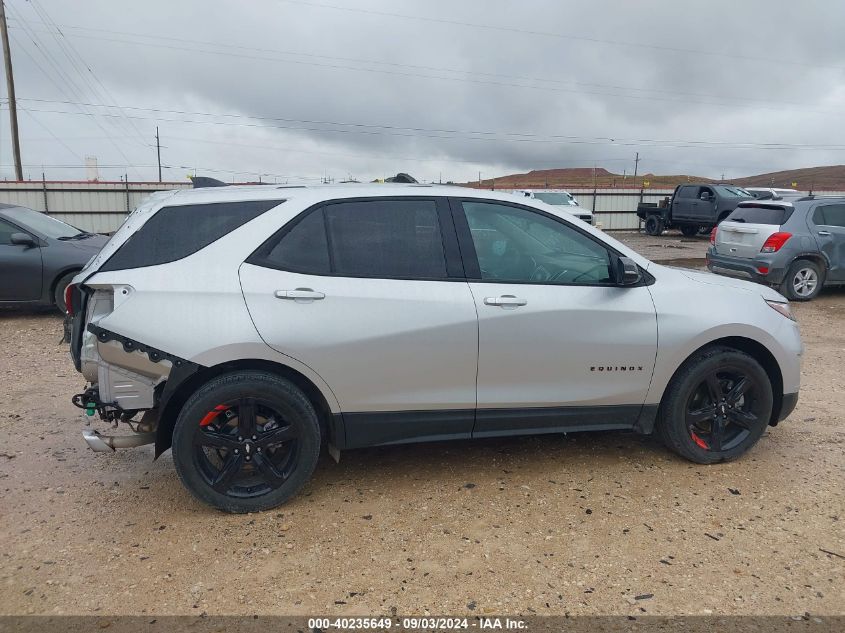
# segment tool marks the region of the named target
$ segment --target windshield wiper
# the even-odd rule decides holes
[[[72,236],[66,236],[58,237],[57,239],[62,241],[79,240],[85,239],[93,237],[97,234],[94,233],[84,232],[80,232]]]

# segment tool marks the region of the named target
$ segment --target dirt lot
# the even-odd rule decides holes
[[[68,400],[82,385],[60,341],[60,319],[54,315],[0,311],[0,404],[0,613],[87,614],[442,614],[737,614],[845,614],[845,497],[843,493],[845,410],[845,291],[828,291],[813,303],[795,306],[807,348],[800,404],[789,420],[766,434],[755,449],[738,463],[707,467],[690,464],[668,453],[651,439],[622,433],[590,434],[408,446],[347,452],[338,465],[326,457],[302,495],[276,511],[244,516],[227,516],[198,504],[180,487],[169,453],[153,463],[151,447],[109,454],[91,453],[80,438],[81,418]],[[647,246],[682,239],[627,236]],[[688,246],[700,254],[704,238]]]

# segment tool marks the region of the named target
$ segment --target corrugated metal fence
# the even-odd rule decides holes
[[[135,208],[151,193],[161,190],[191,188],[191,183],[129,183],[119,182],[101,183],[42,181],[0,183],[0,202],[20,205],[46,212],[50,215],[87,231],[106,233],[116,230],[128,213]],[[657,202],[672,193],[673,189],[656,189],[609,188],[605,189],[568,189],[576,197],[581,206],[594,212],[596,221],[606,230],[637,229],[640,225],[635,213],[638,202]],[[845,192],[815,192],[821,194],[845,195]]]

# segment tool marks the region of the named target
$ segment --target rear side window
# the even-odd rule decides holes
[[[108,271],[144,267],[173,262],[193,254],[272,208],[281,204],[284,200],[259,200],[255,201],[226,202],[163,207],[121,246],[99,270]]]
[[[816,225],[845,227],[845,204],[831,204],[819,206],[814,213],[813,220]]]
[[[388,199],[331,203],[312,211],[289,230],[283,229],[281,236],[272,238],[247,260],[253,264],[308,274],[329,274],[339,276],[416,279],[438,279],[447,277],[446,261],[436,204],[433,200],[393,200]]]
[[[794,209],[775,206],[761,206],[745,206],[736,208],[727,219],[729,221],[780,226],[786,223]]]
[[[678,198],[695,198],[697,195],[698,188],[694,186],[682,186],[678,191]]]
[[[329,274],[331,270],[323,213],[319,210],[310,213],[298,222],[284,236],[268,249],[263,257],[264,263],[272,267],[307,274]]]

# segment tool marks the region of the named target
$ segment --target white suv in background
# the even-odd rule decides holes
[[[537,198],[453,187],[417,185],[219,187],[157,194],[137,209],[74,281],[67,298],[72,317],[71,356],[89,385],[72,399],[77,406],[108,421],[129,423],[136,435],[104,436],[88,429],[83,435],[95,451],[155,442],[157,455],[171,447],[179,478],[200,501],[232,512],[256,511],[284,503],[308,481],[324,444],[337,459],[340,450],[407,442],[614,429],[657,434],[669,448],[697,463],[714,463],[736,458],[753,446],[764,431],[786,417],[797,403],[802,345],[786,300],[774,290],[753,283],[655,265],[610,237]]]
[[[524,197],[532,198],[553,206],[561,207],[567,212],[587,223],[593,225],[593,214],[591,210],[582,208],[575,197],[567,191],[560,189],[545,189],[541,190],[529,189],[522,189],[520,190],[514,190],[514,194]]]

